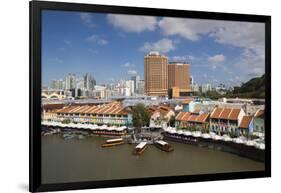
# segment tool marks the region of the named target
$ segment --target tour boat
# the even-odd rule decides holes
[[[106,143],[102,144],[102,147],[109,147],[117,145],[120,145],[125,143],[123,139],[121,138],[115,138],[117,139],[112,139],[106,140]]]
[[[174,150],[172,146],[166,142],[162,140],[157,140],[159,141],[155,141],[155,143],[154,143],[156,147],[164,151],[169,152],[173,151]]]
[[[147,147],[147,142],[142,142],[138,144],[135,148],[133,152],[134,155],[141,155]]]

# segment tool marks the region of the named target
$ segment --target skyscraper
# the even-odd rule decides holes
[[[184,91],[189,91],[190,89],[190,65],[185,63],[181,63],[175,62],[176,63],[172,63],[168,64],[168,88],[177,87],[181,90]]]
[[[77,88],[76,87],[76,79],[75,74],[69,73],[66,77],[65,84],[65,88],[68,90]]]
[[[84,88],[88,90],[93,90],[95,85],[96,85],[96,82],[94,78],[91,74],[87,73],[84,75]]]
[[[134,92],[138,92],[138,84],[140,80],[140,76],[138,75],[134,75],[130,77],[132,78],[131,79],[134,83]]]
[[[150,52],[149,54],[144,57],[144,66],[145,86],[145,94],[149,96],[167,96],[168,86],[168,71],[167,67],[168,59],[167,57],[159,54],[159,52]]]

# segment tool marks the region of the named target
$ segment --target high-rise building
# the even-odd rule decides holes
[[[76,79],[75,74],[70,73],[66,76],[65,85],[65,89],[69,90],[71,89],[75,89],[76,87]]]
[[[91,74],[87,73],[84,75],[84,88],[88,90],[93,90],[95,85],[96,85],[96,82],[94,78]]]
[[[176,63],[172,63],[168,64],[168,88],[177,87],[181,90],[187,92],[185,91],[190,91],[190,65],[185,63],[181,63],[175,62]]]
[[[51,89],[59,90],[63,90],[65,86],[65,82],[61,79],[57,80],[52,80],[51,84],[50,88],[51,86]]]
[[[131,96],[135,93],[134,82],[133,80],[126,80],[125,83],[125,96]]]
[[[134,75],[130,77],[132,78],[131,79],[134,83],[134,91],[137,92],[138,90],[138,83],[140,80],[140,76],[138,75]]]
[[[143,95],[144,93],[144,89],[145,85],[144,80],[139,80],[137,85],[138,89],[137,92],[139,95]]]
[[[194,85],[194,80],[193,76],[190,76],[190,84],[191,86]]]
[[[149,54],[144,57],[144,68],[145,88],[145,94],[149,96],[167,96],[168,86],[168,71],[167,67],[168,59],[167,57],[159,54],[159,52],[150,52]]]
[[[201,92],[204,93],[212,90],[212,88],[210,84],[205,84],[201,86]]]

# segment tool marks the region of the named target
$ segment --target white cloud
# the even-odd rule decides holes
[[[262,56],[250,49],[244,49],[244,50],[241,56],[238,61],[234,64],[240,71],[241,73],[246,74],[246,75],[251,77],[260,76],[265,73],[265,65],[264,56]]]
[[[94,34],[90,36],[87,38],[87,41],[92,42],[96,42],[98,38],[98,36]]]
[[[218,54],[213,56],[208,57],[208,61],[212,63],[220,63],[225,61],[225,56],[222,54]]]
[[[169,52],[173,50],[175,50],[175,44],[172,40],[165,38],[163,39],[162,39],[156,42],[148,42],[144,43],[144,44],[139,50],[143,52],[157,51],[161,53],[165,53]]]
[[[159,26],[163,35],[168,36],[172,36],[176,35],[191,41],[199,41],[203,36],[207,36],[211,38],[216,42],[220,44],[232,46],[241,48],[244,50],[241,56],[239,61],[237,61],[235,65],[241,69],[243,69],[243,72],[248,72],[254,74],[259,74],[264,73],[264,69],[265,63],[264,59],[265,51],[265,26],[263,23],[243,22],[227,21],[211,20],[193,19],[171,18],[164,18],[158,22],[158,26]],[[214,70],[218,66],[213,65]],[[220,60],[219,58],[216,59]]]
[[[155,17],[149,16],[140,16],[126,15],[110,14],[106,16],[110,24],[127,32],[136,32],[138,33],[144,31],[154,31],[156,27],[157,23],[157,19]]]
[[[194,56],[190,55],[184,55],[180,56],[174,56],[170,57],[172,61],[179,62],[190,62],[196,60],[196,58]]]
[[[81,21],[85,24],[90,27],[95,27],[95,25],[92,19],[92,15],[91,17],[90,13],[81,13],[80,16]]]
[[[109,43],[108,40],[105,39],[100,37],[101,36],[99,36],[95,34],[92,35],[85,39],[89,42],[96,43],[100,45],[105,45]]]
[[[137,73],[137,71],[135,70],[129,70],[126,72],[130,75],[136,75]]]
[[[215,27],[217,26],[212,23],[217,21],[203,20],[195,19],[175,18],[170,18],[166,17],[168,18],[164,18],[158,22],[158,24],[163,34],[168,36],[173,35],[178,35],[186,39],[193,41],[197,41],[199,40],[201,35],[206,34],[214,30],[213,28],[217,28]]]
[[[96,42],[100,45],[104,45],[108,44],[108,40],[104,39],[101,39]]]
[[[128,62],[124,64],[123,63],[122,67],[129,68],[134,68],[135,66],[135,65]]]

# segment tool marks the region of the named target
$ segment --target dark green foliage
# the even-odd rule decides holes
[[[249,98],[264,98],[265,96],[265,75],[263,75],[260,77],[252,78],[252,79],[245,83],[244,83],[239,87],[234,87],[234,90],[231,92],[227,93],[226,97],[230,97]]]
[[[65,119],[61,122],[64,124],[69,124],[71,122],[70,119]]]
[[[133,126],[137,128],[140,128],[144,126],[149,126],[150,120],[150,115],[151,117],[150,113],[146,107],[142,104],[137,104],[137,105],[132,107],[132,118]]]

